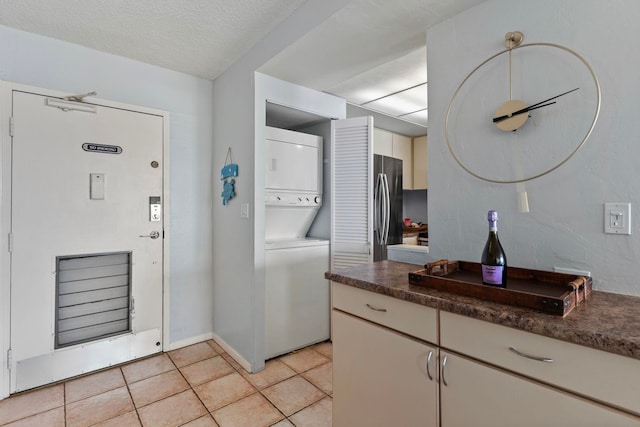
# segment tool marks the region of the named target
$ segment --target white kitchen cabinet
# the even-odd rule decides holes
[[[427,135],[419,137],[413,139],[413,190],[426,190],[428,186],[427,168],[428,142]]]
[[[633,359],[444,311],[332,281],[332,323],[334,382],[334,426],[432,426],[448,427],[467,426],[640,426],[640,408],[636,391],[640,378],[640,361]]]
[[[383,156],[393,157],[393,133],[388,131],[377,128],[374,128],[373,137],[373,150],[374,154],[385,155]]]
[[[483,321],[447,312],[440,312],[440,346],[521,375],[589,397],[640,414],[640,402],[637,397],[637,386],[640,382],[640,360],[618,355]]]
[[[437,339],[437,311],[432,308],[333,282],[332,287],[333,395],[333,427],[385,426],[420,426],[429,427],[438,425],[437,410],[437,348],[434,343]]]
[[[502,427],[576,426],[587,427],[613,426],[620,427],[640,425],[639,419],[588,400],[537,383],[516,375],[441,350],[441,384],[440,389],[441,427]]]
[[[437,310],[410,302],[387,296],[332,282],[332,307],[378,324],[395,330],[430,343],[436,343],[438,334],[437,325]]]
[[[437,409],[437,356],[435,347],[370,322],[334,309],[332,313],[333,335],[333,427],[364,427],[415,426],[434,427],[438,426]]]
[[[403,189],[408,190],[413,189],[413,143],[410,137],[384,130],[376,128],[374,130],[374,139],[373,143],[374,149],[374,153],[399,159],[403,161]]]
[[[403,162],[403,190],[409,190],[413,189],[413,150],[412,139],[406,136],[393,133],[393,157],[401,159]]]

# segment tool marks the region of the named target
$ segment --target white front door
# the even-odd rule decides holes
[[[11,231],[11,335],[10,392],[16,392],[162,351],[163,265],[163,116],[90,103],[66,103],[57,98],[14,90],[12,104],[13,109]]]

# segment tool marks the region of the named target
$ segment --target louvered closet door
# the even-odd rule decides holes
[[[12,189],[11,352],[10,392],[24,390],[162,351],[163,228],[162,215],[154,219],[149,198],[159,201],[163,190],[163,116],[93,104],[94,110],[72,105],[65,109],[58,108],[56,99],[37,94],[13,91]],[[157,238],[151,238],[152,232],[158,232]]]
[[[372,240],[373,236],[373,201],[372,197],[373,179],[372,175],[373,161],[372,139],[373,125],[372,116],[332,121],[332,160],[331,203],[332,207],[331,248],[331,269],[338,269],[368,262],[373,260]]]

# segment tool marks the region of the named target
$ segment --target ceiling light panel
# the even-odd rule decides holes
[[[328,92],[346,99],[355,104],[361,104],[427,81],[426,52],[426,46],[401,57],[378,66],[327,89]]]
[[[426,127],[427,125],[428,114],[428,110],[424,110],[416,112],[406,115],[402,116],[401,119],[407,120],[407,121],[421,125]]]
[[[386,113],[394,116],[398,116],[416,111],[425,109],[427,104],[427,85],[424,84],[406,91],[400,92],[393,95],[382,98],[375,101],[363,104],[368,108]]]

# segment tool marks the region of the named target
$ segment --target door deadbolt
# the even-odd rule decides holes
[[[138,237],[148,237],[152,239],[157,239],[160,235],[161,234],[157,231],[153,231],[148,235],[141,235]]]

